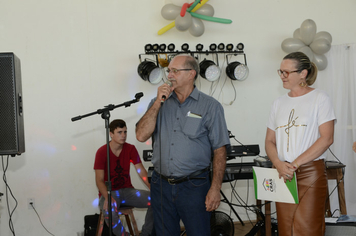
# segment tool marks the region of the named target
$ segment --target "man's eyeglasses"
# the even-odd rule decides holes
[[[277,71],[280,77],[282,74],[286,79],[288,77],[290,73],[300,72],[298,71],[300,70],[290,71],[291,72],[280,70],[281,69],[277,70]]]
[[[176,74],[180,71],[189,71],[193,69],[179,69],[171,68],[173,69],[168,69],[165,71],[169,74],[171,72],[174,74]]]

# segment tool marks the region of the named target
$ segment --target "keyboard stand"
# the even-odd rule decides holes
[[[221,199],[221,202],[227,203],[230,207],[236,216],[239,220],[240,222],[243,226],[245,225],[241,218],[240,218],[238,214],[235,210],[232,203],[230,203],[224,193],[220,190],[220,192],[223,197],[223,199]]]

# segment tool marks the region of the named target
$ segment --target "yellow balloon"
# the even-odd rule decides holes
[[[159,30],[158,33],[158,35],[161,35],[174,27],[175,27],[175,21],[172,22]]]
[[[210,0],[202,0],[204,1],[200,1],[202,2],[196,6],[192,11],[193,12],[197,11],[197,10],[203,6],[203,5],[209,1]]]

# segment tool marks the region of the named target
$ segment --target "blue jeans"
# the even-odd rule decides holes
[[[172,185],[165,180],[160,178],[159,174],[153,172],[151,180],[151,190],[152,204],[154,219],[154,226],[156,234],[162,236],[180,236],[180,220],[182,220],[186,230],[187,235],[202,236],[210,236],[210,212],[206,212],[205,201],[210,185],[209,172],[207,171],[193,178],[200,178],[198,179],[192,179],[178,184]]]
[[[125,206],[130,206],[138,208],[148,208],[145,218],[145,222],[142,228],[141,235],[144,236],[152,235],[153,223],[153,215],[151,205],[150,191],[143,190],[139,190],[132,188],[124,188],[116,191],[112,191],[112,198],[114,198],[117,204],[117,208]],[[112,220],[113,226],[112,231],[114,235],[121,236],[125,230],[123,226],[117,213],[117,209],[113,209]],[[108,211],[102,211],[104,215],[105,221],[108,226],[108,220],[109,218]],[[99,202],[99,206],[101,210],[102,210],[105,199],[101,197]]]

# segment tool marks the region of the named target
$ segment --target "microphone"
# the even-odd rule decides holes
[[[172,82],[168,80],[166,80],[165,83],[166,84],[170,86],[171,88],[172,86]],[[166,99],[166,97],[164,94],[161,99],[161,104],[163,104]]]
[[[142,96],[143,98],[143,93],[141,92],[135,94],[135,98],[138,102]]]

